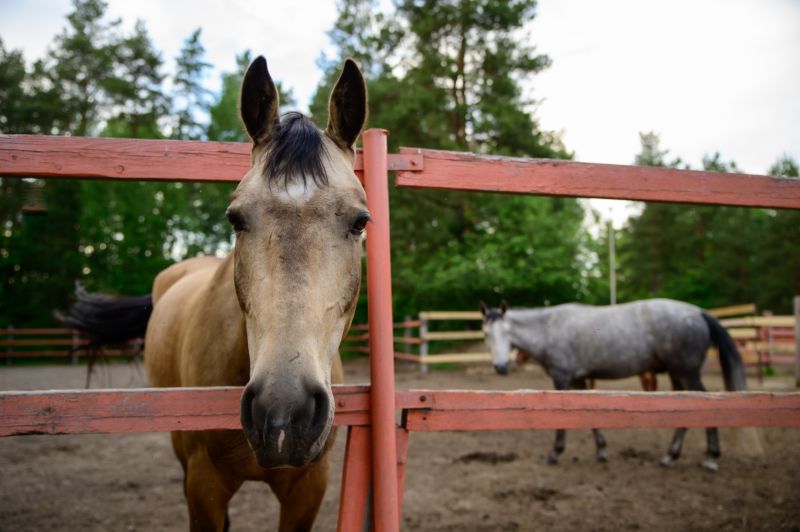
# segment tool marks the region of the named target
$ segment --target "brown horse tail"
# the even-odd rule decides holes
[[[715,317],[705,312],[701,313],[708,326],[712,342],[717,346],[719,353],[719,358],[725,384],[726,390],[731,391],[741,391],[747,389],[745,375],[744,367],[740,353],[734,341],[728,332]]]
[[[133,297],[116,297],[100,293],[88,293],[80,283],[76,283],[75,300],[65,312],[54,311],[55,318],[64,325],[80,330],[92,338],[96,343],[103,344],[121,343],[129,340],[144,337],[148,321],[152,311],[152,299],[150,294]]]

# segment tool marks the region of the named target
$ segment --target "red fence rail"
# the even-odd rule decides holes
[[[754,175],[589,163],[546,159],[529,159],[402,147],[400,153],[407,156],[422,155],[425,167],[400,170],[397,176],[397,185],[404,187],[444,189],[558,196],[608,198],[614,199],[778,208],[800,208],[800,182],[796,179]]]
[[[58,137],[35,135],[0,135],[0,176],[74,179],[155,180],[203,182],[238,182],[250,168],[250,144],[225,142],[69,137]],[[422,167],[422,157],[414,154],[390,154],[387,161],[389,171],[412,170]],[[355,172],[363,172],[363,157],[359,151],[356,158]]]
[[[751,392],[738,393],[652,392],[568,392],[523,390],[512,392],[409,390],[396,393],[395,408],[403,413],[404,427],[412,431],[494,430],[606,428],[658,428],[718,426],[723,427],[800,427],[800,394]],[[228,429],[240,429],[241,386],[212,388],[183,388],[9,392],[0,392],[0,436],[39,434],[128,433]],[[338,426],[371,426],[370,386],[333,386],[336,410],[334,423]]]

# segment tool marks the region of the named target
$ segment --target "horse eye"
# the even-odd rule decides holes
[[[225,214],[229,222],[237,233],[246,229],[244,218],[241,213],[235,210],[228,209]]]
[[[361,235],[365,229],[366,225],[371,219],[369,213],[365,212],[359,213],[350,230],[350,234],[356,235]]]

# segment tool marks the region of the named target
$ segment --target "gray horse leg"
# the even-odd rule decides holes
[[[564,452],[565,446],[565,435],[566,431],[563,429],[557,429],[553,448],[548,454],[545,462],[549,465],[556,465],[558,462],[558,458],[560,454]]]
[[[563,429],[557,429],[553,448],[548,454],[546,458],[546,463],[549,465],[556,465],[560,454],[565,450],[565,435],[566,431]],[[554,373],[550,375],[553,379],[555,390],[566,390],[569,388],[570,378],[562,374]]]
[[[674,461],[678,459],[680,456],[684,439],[687,429],[685,428],[678,428],[675,432],[671,443],[667,453],[660,461],[660,465],[664,467],[671,467]],[[670,377],[672,384],[673,390],[677,391],[681,391],[685,389],[683,381],[680,377],[671,373]]]
[[[718,468],[717,460],[721,454],[717,427],[706,428],[707,446],[707,458],[700,464],[706,469],[710,471],[716,472]],[[699,373],[690,376],[687,380],[688,382],[688,389],[694,391],[706,391],[699,374]]]
[[[596,446],[596,453],[595,458],[597,462],[607,462],[608,460],[606,449],[607,444],[602,432],[598,429],[592,429],[594,439]],[[587,383],[585,379],[577,379],[572,382],[572,388],[578,390],[587,390],[588,388]]]
[[[607,444],[605,439],[602,433],[599,429],[592,429],[593,435],[595,440],[596,448],[596,453],[595,458],[597,462],[607,462],[608,458],[606,448]]]

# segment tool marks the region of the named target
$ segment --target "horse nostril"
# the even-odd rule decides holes
[[[256,395],[252,385],[248,385],[244,389],[241,400],[241,422],[244,429],[252,428],[254,424],[253,415],[253,402]]]
[[[329,400],[327,392],[319,388],[316,393],[311,393],[309,400],[312,405],[312,414],[309,427],[309,432],[312,439],[316,439],[326,426],[327,424],[329,412]]]
[[[267,418],[267,412],[264,403],[261,399],[261,384],[251,382],[245,388],[242,395],[240,412],[242,427],[247,431],[253,431],[260,432],[264,429]]]

